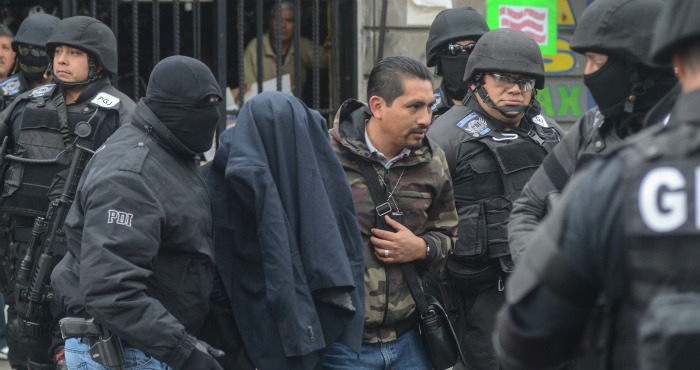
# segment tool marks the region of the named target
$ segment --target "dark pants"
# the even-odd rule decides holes
[[[505,301],[505,295],[503,291],[499,291],[498,285],[496,284],[474,295],[461,295],[460,300],[460,307],[463,314],[458,317],[455,328],[460,341],[467,365],[466,370],[495,370],[499,368],[492,342],[492,337],[495,321],[495,314]],[[464,366],[458,363],[453,370],[463,370]]]
[[[459,340],[466,362],[467,368],[459,361],[452,370],[500,370],[492,343],[492,335],[494,328],[496,314],[505,301],[505,291],[499,291],[498,273],[493,275],[494,279],[493,283],[486,284],[482,281],[478,283],[479,288],[475,290],[459,290],[459,284],[474,287],[472,283],[451,281],[448,273],[444,269],[441,273],[427,274],[424,279],[426,284],[425,291],[441,300],[454,324],[454,328]]]

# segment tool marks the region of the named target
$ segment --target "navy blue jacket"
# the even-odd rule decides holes
[[[324,119],[297,99],[288,95],[273,92],[259,95],[245,104],[234,127],[224,132],[207,181],[212,198],[215,232],[216,263],[247,351],[258,369],[311,369],[321,358],[321,350],[334,341],[342,342],[359,352],[364,314],[363,247],[349,184],[339,161],[331,149]]]

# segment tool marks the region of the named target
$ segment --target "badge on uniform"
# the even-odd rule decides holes
[[[117,105],[120,101],[120,99],[112,95],[108,94],[104,92],[100,92],[91,102],[93,104],[105,108],[112,108]]]
[[[532,118],[532,122],[538,125],[543,127],[548,128],[549,126],[545,119],[542,115],[537,115]]]
[[[491,131],[487,124],[485,120],[476,113],[473,112],[468,115],[456,123],[456,126],[460,128],[468,133],[474,137],[479,137],[485,135]]]
[[[0,83],[0,88],[2,95],[9,96],[17,94],[20,90],[21,84],[17,76],[13,76]]]
[[[434,112],[437,108],[441,102],[441,95],[439,92],[435,92],[434,95],[435,99],[435,103],[431,106],[431,110]]]
[[[31,97],[39,97],[47,95],[50,95],[56,85],[54,84],[48,84],[40,86],[32,90],[31,95]]]

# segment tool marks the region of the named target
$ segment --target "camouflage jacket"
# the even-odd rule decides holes
[[[350,183],[365,249],[365,280],[366,304],[363,341],[371,343],[396,340],[398,325],[414,318],[415,304],[398,265],[387,265],[380,262],[375,256],[369,242],[370,231],[376,225],[376,213],[374,204],[358,165],[359,161],[371,161],[376,169],[383,174],[383,165],[370,153],[365,141],[365,122],[370,116],[369,108],[353,99],[345,101],[336,115],[336,123],[330,133],[332,145],[343,166]],[[395,188],[393,195],[396,205],[404,214],[403,223],[416,235],[426,240],[431,252],[426,260],[417,262],[419,269],[437,271],[443,266],[448,255],[452,253],[457,233],[457,217],[448,167],[443,151],[434,143],[426,138],[422,147],[395,163],[388,173],[390,187]]]

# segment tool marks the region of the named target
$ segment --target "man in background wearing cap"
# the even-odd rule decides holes
[[[36,13],[29,16],[22,22],[12,43],[12,49],[17,54],[14,70],[19,71],[0,83],[0,111],[4,110],[6,106],[20,94],[28,90],[51,82],[52,77],[49,71],[49,61],[46,54],[45,44],[52,33],[55,26],[61,19],[44,13]]]
[[[111,86],[109,76],[117,72],[117,51],[116,40],[111,30],[101,22],[91,17],[77,16],[62,20],[55,27],[46,45],[55,83],[39,86],[20,95],[0,114],[0,139],[7,139],[7,147],[12,155],[4,157],[6,168],[0,200],[0,213],[8,218],[10,247],[8,253],[10,272],[16,283],[13,302],[8,302],[8,337],[11,365],[16,369],[54,369],[49,353],[52,346],[52,316],[46,303],[39,312],[30,312],[27,303],[27,285],[15,279],[21,262],[26,256],[33,260],[32,270],[38,260],[27,255],[35,217],[45,217],[49,203],[61,193],[69,164],[76,144],[96,151],[121,124],[128,120],[134,107],[133,101]]]
[[[592,163],[585,171],[574,177],[550,215],[537,230],[508,284],[508,303],[499,313],[495,341],[503,364],[515,369],[555,368],[576,356],[581,343],[587,339],[590,309],[603,294],[610,303],[613,322],[607,343],[608,359],[599,369],[694,369],[698,366],[697,345],[700,334],[697,317],[700,288],[700,270],[696,267],[700,253],[700,213],[698,209],[700,170],[700,115],[697,110],[700,96],[700,2],[672,0],[664,6],[654,31],[651,52],[654,62],[675,65],[683,91],[677,102],[669,125],[650,128],[630,140],[603,160]]]
[[[442,297],[449,311],[456,305],[459,313],[455,329],[460,338],[468,369],[481,369],[497,370],[499,366],[490,340],[496,311],[504,301],[504,282],[513,266],[509,253],[506,229],[511,203],[550,150],[560,140],[561,132],[556,122],[539,114],[535,90],[544,88],[544,65],[539,47],[532,37],[519,30],[504,28],[490,31],[481,37],[467,62],[464,79],[470,85],[462,105],[455,105],[432,123],[427,135],[444,150],[452,179],[459,218],[459,234],[454,253],[448,258],[445,272],[454,287],[454,292],[448,284],[440,283]]]
[[[428,40],[426,44],[427,67],[435,67],[435,74],[442,77],[442,81],[435,93],[436,102],[432,105],[433,115],[433,121],[454,105],[460,105],[466,95],[469,85],[463,81],[464,71],[469,57],[476,43],[482,35],[489,31],[489,27],[481,14],[471,7],[448,9],[441,11],[436,17],[430,27]]]
[[[212,291],[214,270],[213,228],[209,195],[197,164],[197,154],[210,149],[218,121],[222,96],[217,82],[209,68],[200,61],[185,56],[171,56],[159,62],[152,71],[145,97],[135,108],[132,122],[120,128],[92,158],[85,171],[65,224],[68,252],[55,268],[51,278],[59,303],[68,316],[89,317],[122,340],[126,369],[223,370],[214,357],[224,354],[196,338],[209,308],[209,298]],[[98,368],[90,348],[98,338],[86,335],[81,338],[66,339],[66,363],[72,368]]]

